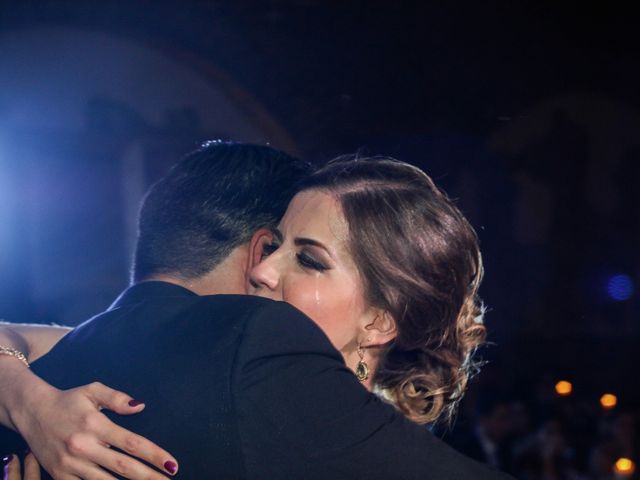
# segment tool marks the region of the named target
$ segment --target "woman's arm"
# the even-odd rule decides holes
[[[139,413],[145,406],[127,395],[97,383],[65,391],[58,390],[34,374],[20,359],[13,356],[0,354],[0,423],[21,433],[42,466],[55,478],[79,478],[114,479],[102,467],[130,479],[161,479],[165,477],[130,456],[139,457],[164,472],[172,474],[177,470],[177,462],[170,454],[146,439],[116,425],[99,411],[104,408],[123,415]],[[1,324],[0,329],[0,345],[23,352],[30,362],[45,354],[65,335],[69,332],[69,328]],[[115,447],[132,456],[120,453],[109,447]]]
[[[27,358],[29,362],[33,362],[45,354],[68,333],[72,330],[68,327],[22,324],[11,324],[4,322],[0,322],[0,346],[5,346],[13,348],[22,352]]]
[[[28,392],[32,392],[46,389],[48,384],[35,375],[16,357],[0,353],[0,413],[0,424],[13,430],[17,429],[12,413],[19,414],[21,410],[20,406],[24,404],[24,395]],[[0,322],[0,346],[11,348],[24,354],[28,362],[32,362],[46,353],[62,338],[72,329],[66,327],[19,324],[12,324]]]

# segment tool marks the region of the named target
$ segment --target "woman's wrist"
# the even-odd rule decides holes
[[[17,349],[13,348],[9,346],[0,345],[0,356],[7,356],[15,358],[23,363],[25,366],[29,367],[29,363],[25,354],[21,351]]]
[[[21,433],[29,416],[29,410],[37,398],[41,398],[44,393],[55,389],[37,376],[25,365],[16,358],[6,355],[0,355],[0,423],[6,427]]]

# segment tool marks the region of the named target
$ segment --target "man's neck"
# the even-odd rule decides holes
[[[166,274],[159,274],[155,275],[151,275],[140,280],[136,284],[151,282],[163,282],[173,284],[187,289],[199,295],[202,295],[191,286],[189,281],[178,277]]]
[[[231,294],[244,293],[228,288],[228,283],[223,279],[215,278],[206,278],[202,277],[194,279],[183,279],[175,276],[164,274],[160,274],[156,275],[152,275],[143,279],[140,283],[145,282],[157,281],[169,283],[183,287],[201,296],[206,295]]]
[[[207,273],[199,277],[193,278],[185,278],[178,274],[154,274],[144,278],[141,282],[156,281],[161,281],[174,284],[187,289],[199,295],[234,294],[247,294],[246,289],[245,282],[247,270],[248,254],[248,248],[241,246],[233,250],[230,255],[213,269]]]

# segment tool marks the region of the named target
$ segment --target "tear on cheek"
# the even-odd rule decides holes
[[[313,298],[316,308],[320,308],[321,304],[322,304],[321,299],[322,296],[320,291],[319,280],[319,275],[314,279],[313,292]]]

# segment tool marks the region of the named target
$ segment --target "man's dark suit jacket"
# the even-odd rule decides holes
[[[239,295],[199,296],[179,286],[159,281],[138,284],[124,292],[111,309],[76,328],[32,366],[35,373],[62,390],[97,380],[147,403],[143,413],[124,417],[113,416],[119,424],[149,438],[171,452],[180,461],[179,479],[368,479],[438,480],[499,479],[502,475],[460,455],[423,428],[412,423],[362,387],[320,329],[311,320],[286,303]]]

